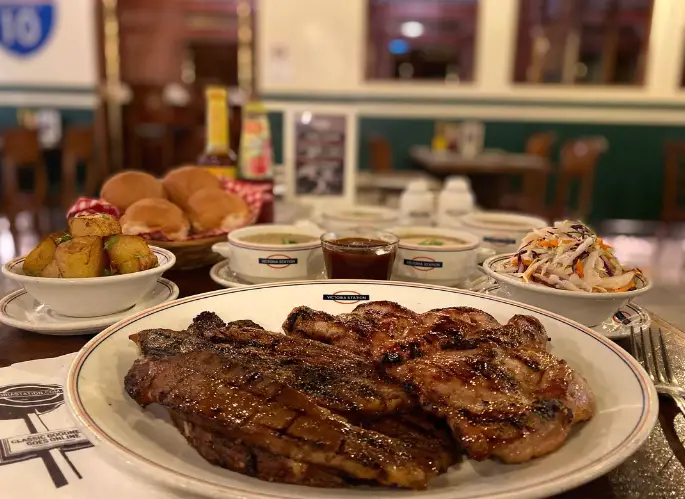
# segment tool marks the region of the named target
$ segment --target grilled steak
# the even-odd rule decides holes
[[[230,326],[212,334],[215,340],[222,343],[212,343],[190,333],[159,329],[142,331],[132,337],[146,357],[168,356],[203,350],[217,352],[244,369],[246,377],[268,376],[308,395],[317,404],[342,414],[361,413],[372,416],[379,416],[399,411],[408,411],[417,404],[398,384],[379,374],[368,360],[348,353],[338,348],[309,340],[289,337],[251,327]]]
[[[268,481],[320,487],[342,487],[347,484],[344,476],[326,467],[308,464],[266,451],[237,440],[232,440],[212,430],[210,426],[200,424],[193,416],[174,410],[169,411],[173,423],[191,446],[197,450],[201,456],[211,463],[234,471]]]
[[[411,388],[419,397],[424,408],[437,416],[446,418],[454,434],[471,458],[478,459],[495,457],[507,462],[522,462],[553,451],[564,442],[573,424],[591,418],[594,412],[594,399],[586,381],[561,360],[546,352],[547,337],[541,324],[533,317],[515,316],[504,326],[484,312],[464,307],[440,309],[418,314],[391,302],[372,302],[357,307],[352,313],[333,316],[304,307],[295,308],[282,326],[288,335],[311,338],[347,348],[356,343],[355,351],[372,359],[396,380]]]
[[[305,392],[291,386],[273,371],[256,372],[243,364],[245,357],[233,357],[206,350],[198,350],[178,355],[136,360],[125,379],[125,388],[129,395],[142,406],[157,403],[183,414],[185,420],[195,425],[184,433],[193,445],[207,441],[201,429],[219,437],[296,461],[328,469],[353,481],[359,480],[416,489],[424,488],[430,478],[444,471],[443,463],[451,461],[440,455],[426,458],[425,453],[416,453],[410,443],[353,425],[345,419],[320,406]],[[206,448],[202,455],[211,455]],[[284,479],[279,474],[274,480]]]
[[[457,307],[432,310],[421,315],[392,302],[372,302],[355,307],[352,313],[335,316],[306,307],[298,307],[291,312],[282,327],[288,336],[309,338],[340,347],[379,362],[388,360],[397,362],[417,355],[448,348],[472,348],[482,343],[493,342],[513,349],[526,344],[534,344],[538,348],[545,348],[547,337],[539,321],[531,317],[515,316],[504,327],[488,314],[479,310],[467,307]]]

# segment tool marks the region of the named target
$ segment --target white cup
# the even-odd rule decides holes
[[[247,227],[233,231],[228,236],[228,241],[214,244],[212,250],[230,260],[229,267],[240,279],[255,284],[285,281],[313,279],[321,275],[324,264],[320,236],[320,232],[314,229],[292,225],[270,225],[266,224]],[[310,236],[316,239],[313,241],[294,244],[266,244],[244,241],[246,237],[265,233],[274,234]]]
[[[397,255],[393,271],[393,279],[398,280],[428,283],[450,286],[460,283],[472,276],[477,267],[477,262],[492,254],[481,255],[480,242],[478,237],[468,232],[449,229],[430,227],[409,226],[389,229],[400,238]],[[458,239],[462,244],[438,246],[414,244],[407,242],[405,239],[420,235]]]
[[[507,212],[473,212],[465,215],[454,221],[453,227],[472,233],[480,238],[482,247],[492,249],[498,254],[516,252],[521,241],[528,233],[535,229],[545,227],[549,225],[546,220],[537,217]]]
[[[399,213],[395,210],[383,207],[358,205],[360,206],[340,208],[342,207],[333,207],[329,209],[324,209],[321,215],[322,224],[327,231],[332,232],[342,231],[352,229],[375,230],[385,231],[387,228],[398,224],[400,218]]]

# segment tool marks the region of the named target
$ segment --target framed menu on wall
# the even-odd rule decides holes
[[[351,160],[354,144],[351,140],[351,128],[353,120],[348,114],[325,111],[320,112],[313,110],[292,112],[291,131],[291,169],[289,190],[292,197],[305,201],[328,201],[343,200],[350,201],[354,194],[354,177],[353,170],[355,166]]]

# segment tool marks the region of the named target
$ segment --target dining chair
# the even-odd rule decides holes
[[[101,174],[94,157],[94,132],[91,126],[74,126],[67,128],[63,140],[61,170],[59,203],[63,209],[68,209],[80,194],[87,196],[91,196],[95,194]],[[79,193],[78,168],[82,164],[85,168],[85,180]]]
[[[524,152],[529,155],[551,159],[552,151],[557,138],[557,133],[550,131],[545,132],[538,132],[530,135],[526,142]]]
[[[37,130],[24,128],[6,129],[2,134],[3,143],[2,152],[2,209],[7,215],[12,225],[15,224],[17,214],[23,211],[31,212],[38,221],[38,216],[46,206],[48,185],[46,166],[41,148]],[[27,189],[24,184],[28,174],[32,174],[32,178]]]
[[[595,170],[600,157],[608,148],[608,142],[603,136],[593,136],[591,137],[583,137],[567,141],[563,146],[560,153],[559,167],[557,171],[557,177],[552,217],[556,220],[572,217],[583,221],[589,215],[592,207],[592,198],[594,183]],[[571,188],[575,181],[579,186],[577,208],[569,213],[567,209]]]
[[[669,223],[681,221],[685,221],[685,141],[670,141],[665,144],[665,157],[663,191],[661,218],[663,222]]]
[[[370,158],[370,166],[372,171],[378,173],[386,173],[393,170],[392,158],[392,154],[389,142],[385,137],[378,135],[374,135],[369,138]]]

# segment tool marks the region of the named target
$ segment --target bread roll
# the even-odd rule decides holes
[[[113,205],[123,213],[134,203],[140,199],[155,198],[167,199],[167,196],[161,181],[147,173],[133,170],[119,173],[109,178],[102,187],[100,197],[105,201]]]
[[[187,238],[190,227],[190,223],[181,209],[173,203],[164,199],[143,199],[131,205],[120,219],[123,234],[135,235],[157,231],[161,232],[170,240],[182,240]]]
[[[249,221],[250,215],[249,207],[243,199],[236,195],[219,190],[210,188],[198,191],[189,198],[187,205],[187,213],[192,225],[193,230],[197,233],[204,233],[216,230],[229,230],[244,225]]]
[[[184,166],[171,171],[165,176],[162,182],[170,200],[174,203],[187,210],[189,198],[195,193],[201,190],[210,189],[221,191],[221,184],[218,178],[204,168],[193,166]]]

